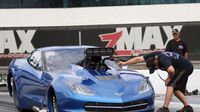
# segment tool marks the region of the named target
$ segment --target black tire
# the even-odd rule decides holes
[[[54,93],[55,92],[51,92],[49,95],[48,100],[48,106],[49,112],[58,112],[58,109],[56,97]]]

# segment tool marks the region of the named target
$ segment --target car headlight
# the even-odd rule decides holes
[[[150,84],[148,83],[147,79],[143,78],[145,79],[141,79],[140,85],[139,88],[139,93],[144,93],[150,90],[151,88]]]
[[[77,83],[72,81],[68,81],[67,84],[73,92],[85,95],[94,95],[91,91],[91,90]]]

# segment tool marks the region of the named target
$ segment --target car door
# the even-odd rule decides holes
[[[42,78],[43,72],[42,68],[43,69],[42,52],[38,50],[35,50],[30,56],[27,61],[28,61],[27,70],[24,70],[22,78],[23,85],[22,88],[24,100],[28,102],[27,105],[28,107],[33,108],[30,106],[35,106],[42,107],[43,105],[45,93],[46,89],[48,85],[45,81],[41,80]]]

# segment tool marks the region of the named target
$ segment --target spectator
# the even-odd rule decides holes
[[[179,29],[173,29],[172,32],[172,34],[174,38],[168,42],[166,47],[165,50],[165,51],[174,52],[175,52],[183,56],[187,59],[188,59],[188,47],[185,41],[181,40],[180,38],[180,34],[178,30]]]

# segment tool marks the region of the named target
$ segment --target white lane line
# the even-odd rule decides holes
[[[0,92],[0,95],[9,95],[9,93],[7,92]]]
[[[180,102],[170,102],[170,106],[174,107],[181,106],[182,108],[183,104]],[[191,104],[190,102],[190,105],[194,108],[200,108],[200,104]],[[160,103],[158,104],[162,103],[163,105],[164,101],[159,100],[155,100],[155,104],[156,104]]]

